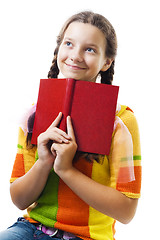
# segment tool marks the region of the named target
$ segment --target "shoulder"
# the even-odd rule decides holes
[[[135,115],[133,111],[133,110],[128,107],[124,105],[121,105],[121,109],[120,110],[117,114],[118,118],[119,116],[120,118],[127,127],[128,129],[133,131],[134,130],[138,129],[138,123]]]
[[[139,128],[138,124],[137,119],[133,111],[128,107],[123,105],[122,104],[121,109],[123,109],[123,113],[122,111],[120,115],[119,113],[120,120],[121,119],[128,129],[132,137],[134,149],[137,151],[135,152],[140,152],[140,137]]]
[[[28,120],[32,114],[36,111],[36,104],[32,104],[32,106],[26,107],[24,109],[21,115],[19,122],[19,126],[23,131],[25,136],[27,134],[28,130]]]

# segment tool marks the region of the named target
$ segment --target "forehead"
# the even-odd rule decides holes
[[[68,27],[65,32],[64,37],[65,38],[70,38],[77,41],[77,40],[84,43],[94,43],[100,45],[98,44],[102,45],[101,44],[105,46],[106,42],[105,36],[104,36],[103,32],[98,29],[97,27],[87,23],[76,22],[72,22]]]

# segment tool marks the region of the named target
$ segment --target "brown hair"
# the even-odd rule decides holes
[[[111,66],[107,71],[99,73],[101,77],[101,83],[110,84],[112,84],[113,79],[114,71],[115,58],[117,53],[117,39],[115,31],[113,27],[109,21],[103,16],[99,14],[91,12],[92,11],[85,11],[74,15],[67,20],[61,30],[57,38],[57,45],[54,52],[54,57],[52,63],[52,65],[48,74],[48,78],[57,78],[59,71],[57,63],[57,57],[60,45],[61,45],[65,32],[70,24],[73,22],[77,22],[86,23],[90,24],[96,27],[101,31],[102,31],[105,37],[106,41],[106,51],[105,53],[107,58],[113,59]]]

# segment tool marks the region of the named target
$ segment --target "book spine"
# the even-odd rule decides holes
[[[71,113],[72,101],[74,92],[75,80],[73,79],[66,79],[67,83],[66,81],[66,91],[64,99],[64,103],[62,113],[63,113],[63,117],[60,125],[60,129],[63,129],[61,130],[66,131],[67,126],[66,123],[66,117],[70,115]]]

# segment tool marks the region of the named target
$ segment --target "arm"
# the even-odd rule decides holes
[[[139,200],[133,199],[131,199],[127,197],[120,192],[115,189],[102,185],[89,178],[74,168],[72,168],[64,172],[63,170],[57,171],[57,173],[66,184],[84,201],[89,205],[92,207],[108,216],[109,216],[125,224],[129,223],[134,216],[136,209],[138,201]]]
[[[28,172],[23,176],[14,181],[10,186],[10,191],[12,200],[15,205],[22,210],[23,210],[36,201],[43,190],[47,181],[50,170],[52,169],[55,158],[55,157],[50,151],[48,148],[47,143],[51,140],[55,141],[58,143],[64,142],[68,143],[69,136],[64,132],[57,128],[57,126],[61,119],[62,115],[61,112],[52,124],[47,130],[47,131],[41,134],[38,138],[38,152],[39,158],[38,160]]]
[[[20,209],[23,210],[25,209],[38,199],[38,198],[42,191],[47,181],[50,170],[49,168],[46,168],[46,164],[38,160],[28,172],[23,176],[14,181],[10,186],[10,192],[13,203]]]
[[[71,138],[70,144],[60,144],[54,143],[51,148],[53,153],[56,153],[56,157],[54,165],[54,170],[67,185],[84,201],[89,205],[99,211],[123,223],[127,223],[131,221],[135,213],[137,205],[137,200],[131,199],[127,197],[120,192],[115,189],[102,185],[96,182],[83,174],[73,167],[72,162],[75,152],[77,146],[76,145],[74,134],[70,118],[67,119],[68,134]]]

